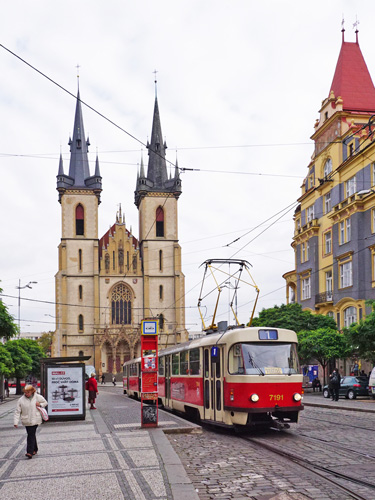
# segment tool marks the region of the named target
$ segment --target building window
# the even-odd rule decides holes
[[[310,189],[314,187],[315,180],[314,178],[314,174],[310,174],[312,175],[309,175],[308,180],[308,188]]]
[[[326,194],[324,198],[325,202],[325,212],[326,214],[330,212],[331,210],[331,192],[330,192]]]
[[[82,205],[80,203],[76,208],[76,235],[84,235],[84,209]]]
[[[159,316],[159,329],[161,332],[164,328],[165,319],[163,314],[161,313]]]
[[[301,244],[301,263],[305,262],[309,260],[309,241],[307,241]]]
[[[333,311],[329,311],[326,315],[328,317],[330,317],[334,319],[334,312]]]
[[[324,177],[327,177],[332,171],[332,161],[329,157],[329,159],[327,159],[324,165]]]
[[[164,212],[162,207],[158,207],[156,211],[156,236],[159,237],[164,237]]]
[[[373,163],[372,164],[372,184],[374,187],[375,183],[375,162]]]
[[[347,308],[344,311],[344,325],[345,327],[349,327],[352,324],[357,322],[357,311],[355,307],[352,306]]]
[[[356,191],[356,177],[354,176],[347,181],[346,181],[345,185],[346,189],[345,194],[346,192],[346,197],[352,196]]]
[[[306,218],[307,222],[311,222],[314,218],[314,205],[312,205],[306,209]]]
[[[126,285],[121,283],[114,288],[111,295],[111,300],[112,318],[111,320],[112,324],[131,324],[132,318],[132,294],[130,290]]]
[[[349,156],[353,156],[354,152],[354,144],[353,142],[349,144]]]
[[[79,357],[83,357],[84,355],[84,351],[79,351],[79,355],[78,353]]]
[[[346,230],[346,242],[352,241],[351,240],[351,221],[350,217],[345,220]]]
[[[309,277],[305,278],[302,279],[302,300],[305,300],[311,298],[311,288],[310,275]]]
[[[79,285],[79,290],[78,288],[79,296],[79,300],[82,300],[83,296],[83,290],[82,285]]]
[[[82,271],[82,251],[80,248],[78,251],[78,266],[80,271]]]
[[[348,218],[343,221],[340,222],[339,227],[339,239],[340,245],[341,245],[350,241],[351,239],[351,220],[352,219]]]
[[[324,234],[324,251],[325,255],[330,254],[332,250],[332,240],[331,231],[329,231]]]
[[[80,314],[78,318],[78,326],[79,332],[83,332],[84,330],[84,320],[83,315]]]
[[[372,213],[371,222],[372,226],[371,228],[371,232],[374,233],[375,231],[375,209],[372,209],[371,215]]]
[[[137,256],[135,253],[133,256],[132,262],[133,272],[137,273]]]
[[[162,300],[163,298],[163,287],[161,284],[159,287],[159,299]]]
[[[115,251],[113,251],[113,270],[115,270]],[[108,257],[109,259],[109,254]]]
[[[332,270],[325,272],[326,293],[326,300],[329,301],[333,300],[333,283]]]
[[[352,261],[351,261],[343,263],[339,266],[340,268],[340,288],[345,288],[351,286],[352,286]]]
[[[162,271],[163,269],[163,251],[161,250],[159,250],[159,270]]]

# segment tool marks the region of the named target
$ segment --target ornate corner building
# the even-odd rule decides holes
[[[53,356],[62,357],[89,355],[98,373],[120,373],[124,361],[140,356],[140,322],[146,318],[159,318],[159,348],[188,340],[185,326],[185,293],[184,276],[181,269],[181,248],[178,242],[178,227],[177,204],[181,191],[181,182],[177,165],[173,176],[168,176],[165,157],[167,147],[163,140],[157,97],[155,101],[151,139],[147,146],[149,159],[146,176],[142,157],[140,170],[137,175],[135,201],[139,214],[139,240],[132,233],[132,229],[127,229],[120,204],[115,221],[102,237],[98,239],[98,215],[102,183],[98,157],[96,157],[95,174],[90,176],[88,156],[89,140],[85,137],[80,95],[78,91],[74,123],[73,136],[69,141],[70,149],[69,175],[65,175],[61,154],[57,179],[57,187],[62,216],[62,231],[59,249],[59,267],[56,276],[56,331],[53,342]]]
[[[299,302],[304,309],[334,317],[340,329],[358,321],[368,313],[365,303],[366,299],[375,299],[375,122],[375,89],[359,46],[357,30],[355,43],[344,42],[344,29],[342,35],[342,45],[332,83],[327,97],[323,101],[312,138],[315,144],[314,151],[308,167],[308,173],[302,185],[302,193],[298,200],[299,204],[294,215],[295,228],[292,246],[295,252],[295,269],[283,275],[287,286],[287,302]]]

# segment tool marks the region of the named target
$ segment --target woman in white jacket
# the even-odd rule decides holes
[[[24,389],[24,395],[19,399],[14,416],[14,428],[18,427],[19,420],[21,417],[21,423],[26,427],[27,435],[27,450],[26,457],[30,459],[37,454],[38,449],[36,437],[36,432],[37,428],[42,422],[42,417],[40,412],[37,407],[45,408],[48,404],[44,397],[36,393],[36,389],[31,385],[27,385]]]

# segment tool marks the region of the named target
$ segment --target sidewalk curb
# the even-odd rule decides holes
[[[199,500],[197,493],[182,464],[180,459],[170,443],[163,430],[158,428],[152,430],[151,434],[161,458],[168,480],[172,493],[174,499],[183,500]]]
[[[358,406],[357,408],[351,407],[346,407],[337,405],[333,405],[321,403],[314,403],[303,401],[304,406],[317,407],[319,407],[329,409],[335,408],[336,409],[342,410],[359,412],[368,413],[375,413],[375,408],[373,409],[359,408]]]

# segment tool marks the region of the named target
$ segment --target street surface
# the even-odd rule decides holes
[[[300,417],[300,424],[292,425],[290,430],[280,432],[272,430],[239,435],[226,431],[205,427],[201,435],[170,435],[169,439],[180,458],[201,500],[217,498],[222,500],[227,499],[262,499],[281,498],[290,499],[343,500],[356,498],[371,500],[375,500],[375,413],[361,413],[335,407],[326,408],[306,407]],[[370,485],[355,483],[346,479],[350,477],[362,481]],[[289,457],[302,460],[302,466],[298,463],[292,462]],[[313,400],[325,403],[323,397],[319,395]],[[367,400],[370,406],[375,409],[375,404]],[[286,454],[287,458],[273,452]],[[329,472],[339,473],[339,478]]]
[[[87,413],[86,421],[44,424],[38,432],[39,450],[38,457],[30,461],[24,458],[26,437],[24,429],[13,429],[12,416],[16,401],[15,396],[0,406],[0,496],[12,500],[24,498],[25,487],[37,492],[39,500],[88,499],[192,500],[195,494],[202,500],[214,499],[293,500],[375,500],[375,401],[367,399],[352,401],[342,399],[338,403],[325,400],[321,394],[306,396],[306,402],[327,407],[307,406],[301,414],[299,424],[293,424],[287,432],[271,430],[241,434],[205,426],[202,433],[195,433],[196,427],[167,412],[159,411],[159,429],[140,430],[140,403],[123,395],[121,386],[99,385],[99,395],[96,405],[98,409]],[[170,449],[169,442],[178,456],[162,455],[165,445],[157,446],[156,442],[163,434],[162,429],[169,433],[163,438]]]

